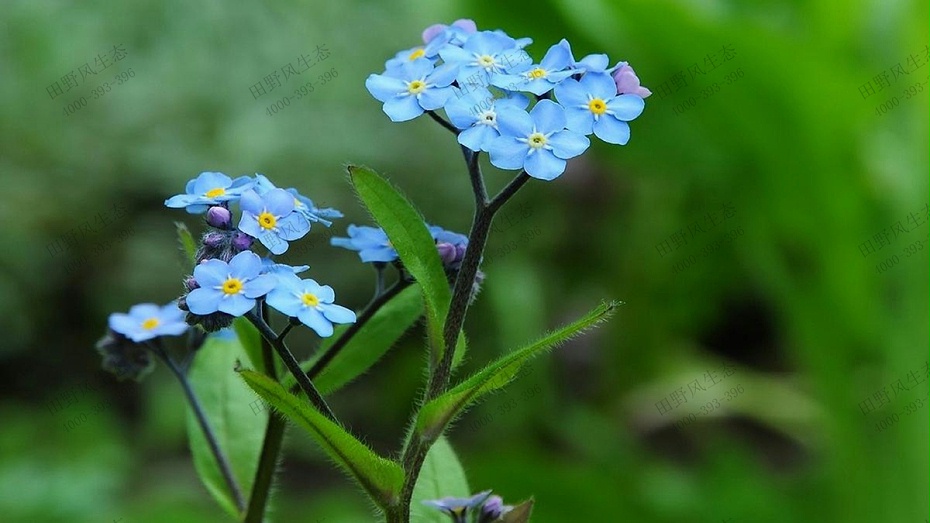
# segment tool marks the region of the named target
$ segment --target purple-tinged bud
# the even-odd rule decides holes
[[[185,286],[189,292],[196,289],[200,287],[196,280],[192,277],[188,277],[185,281]]]
[[[222,229],[228,229],[231,224],[231,213],[227,208],[220,206],[214,206],[209,208],[206,214],[206,220],[208,224],[214,227]]]
[[[504,505],[501,496],[494,495],[489,497],[482,507],[478,519],[478,523],[489,523],[495,521],[511,510],[514,507]]]
[[[454,245],[444,242],[436,243],[436,247],[440,258],[445,266],[451,265],[455,262],[457,249]]]
[[[645,99],[652,94],[650,90],[640,85],[640,81],[633,68],[623,61],[618,69],[616,69],[612,75],[617,86],[618,94],[632,94]]]
[[[421,34],[424,44],[428,44],[437,36],[445,30],[448,26],[444,24],[433,24],[425,29]],[[459,19],[454,22],[451,25],[461,30],[465,33],[468,34],[477,32],[477,25],[472,19]]]
[[[253,238],[245,233],[238,232],[234,234],[232,241],[232,245],[234,249],[240,252],[246,250],[250,248],[253,242]]]
[[[217,248],[222,246],[225,240],[225,236],[223,234],[215,232],[209,232],[204,235],[202,239],[203,244],[208,247]]]
[[[455,247],[456,251],[455,262],[459,264],[463,261],[467,247],[467,245],[463,244],[457,244]]]

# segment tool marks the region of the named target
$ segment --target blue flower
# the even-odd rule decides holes
[[[465,523],[470,510],[480,507],[490,495],[492,491],[488,490],[477,494],[468,498],[445,497],[438,500],[425,500],[422,504],[441,510],[450,516],[455,523]]]
[[[436,67],[427,58],[419,58],[403,64],[398,68],[381,75],[371,74],[366,81],[366,87],[375,98],[384,103],[383,110],[394,122],[408,121],[421,115],[426,110],[435,110],[441,108],[455,94],[451,85],[455,79],[456,67],[448,64]]]
[[[330,286],[322,285],[311,279],[303,280],[293,275],[280,278],[278,286],[267,295],[266,302],[272,307],[290,317],[299,319],[302,323],[314,330],[320,337],[328,337],[333,335],[333,323],[343,324],[356,322],[356,316],[354,312],[344,307],[334,304],[334,291]]]
[[[412,62],[419,58],[428,58],[432,64],[436,62],[437,54],[427,55],[425,47],[423,45],[400,51],[392,58],[385,63],[385,70],[389,73],[396,73],[400,69],[403,64]]]
[[[185,194],[173,196],[165,201],[166,206],[172,208],[179,208],[186,207],[187,213],[196,214],[205,212],[210,206],[238,199],[245,190],[249,189],[252,183],[251,179],[244,175],[234,180],[221,172],[203,172],[195,178],[186,184]]]
[[[522,49],[518,48],[514,39],[502,33],[484,31],[470,35],[463,45],[459,47],[448,45],[439,50],[439,55],[448,64],[456,64],[458,68],[458,82],[463,88],[467,86],[472,87],[489,86],[492,76],[503,74],[524,68],[532,61]]]
[[[191,291],[186,297],[186,303],[191,313],[202,316],[217,312],[221,312],[234,316],[241,316],[250,310],[255,306],[256,299],[266,294],[276,286],[278,280],[273,274],[262,274],[263,264],[259,256],[249,250],[236,255],[227,263],[218,259],[207,260],[195,266],[193,275],[199,287]]]
[[[302,214],[311,222],[318,222],[328,227],[333,223],[326,218],[342,218],[343,214],[339,211],[333,208],[325,208],[321,209],[316,207],[311,199],[302,195],[294,188],[287,188],[286,191],[290,193],[294,198],[294,206],[296,211]],[[259,195],[263,195],[268,192],[278,188],[266,176],[256,173],[254,185],[254,189]]]
[[[569,79],[555,88],[555,95],[565,109],[567,129],[587,135],[593,133],[606,142],[623,145],[627,143],[630,137],[630,128],[626,122],[633,120],[643,112],[644,102],[641,97],[630,94],[617,95],[617,85],[612,77],[603,73],[587,73],[579,80]]]
[[[445,107],[445,111],[451,122],[457,127],[464,130],[458,135],[458,142],[474,151],[486,151],[491,141],[500,135],[497,123],[497,111],[498,107],[512,106],[521,110],[525,109],[530,102],[525,96],[515,93],[506,98],[495,99],[489,90],[481,87],[463,96],[449,102]]]
[[[310,231],[310,223],[304,215],[295,211],[295,199],[293,195],[282,189],[277,189],[268,190],[263,196],[252,190],[246,191],[240,201],[242,215],[238,228],[243,232],[257,239],[274,254],[281,254],[287,251],[289,241],[298,240]]]
[[[490,160],[492,164],[502,169],[524,169],[530,176],[544,180],[552,180],[564,172],[566,160],[579,155],[589,147],[590,141],[583,135],[565,129],[566,119],[563,107],[549,100],[540,100],[529,114],[524,111],[509,107],[501,108],[498,113],[498,126],[502,135],[493,140],[489,148]]]
[[[110,329],[128,338],[134,342],[142,342],[160,336],[175,336],[180,335],[187,331],[188,327],[184,320],[185,313],[177,307],[177,302],[172,302],[164,306],[148,303],[139,304],[131,307],[128,314],[122,313],[114,313],[109,316],[108,323]]]
[[[491,82],[493,86],[512,91],[528,91],[538,96],[542,95],[551,90],[563,80],[578,72],[572,68],[573,60],[568,42],[564,39],[559,43],[552,46],[538,65],[526,65],[512,72],[518,74],[499,74],[492,77]]]
[[[351,250],[358,251],[362,262],[391,262],[398,259],[398,254],[392,245],[386,233],[379,228],[364,226],[357,226],[353,224],[347,227],[348,238],[330,238],[331,245]]]

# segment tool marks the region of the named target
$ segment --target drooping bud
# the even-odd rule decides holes
[[[449,243],[441,242],[436,244],[436,246],[439,256],[442,261],[444,266],[448,266],[453,264],[456,260],[456,246]]]
[[[185,279],[185,286],[188,291],[191,291],[197,288],[199,288],[199,285],[196,280],[192,277],[189,277]]]
[[[102,368],[116,376],[119,381],[129,379],[139,381],[147,375],[153,369],[154,365],[149,350],[143,345],[133,342],[121,334],[108,329],[106,335],[97,342],[96,349],[102,357]]]
[[[204,245],[208,247],[217,248],[221,247],[226,240],[226,236],[224,234],[215,232],[208,232],[203,236],[202,241]]]
[[[228,229],[231,224],[231,214],[229,210],[222,206],[214,206],[209,208],[206,214],[206,220],[209,225],[221,229]]]
[[[493,495],[487,499],[482,507],[478,517],[478,523],[490,523],[495,521],[514,508],[512,506],[504,505],[501,496]]]
[[[640,85],[640,81],[633,68],[623,61],[612,75],[617,86],[618,94],[632,94],[645,99],[653,93],[650,90]]]

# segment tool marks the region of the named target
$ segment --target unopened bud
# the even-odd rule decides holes
[[[206,212],[206,220],[208,224],[216,228],[225,229],[229,228],[231,221],[231,213],[227,208],[220,206],[213,206]]]

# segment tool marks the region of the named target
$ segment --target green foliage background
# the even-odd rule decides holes
[[[261,172],[347,214],[335,229],[367,221],[345,178],[345,163],[367,164],[390,176],[435,224],[464,232],[470,223],[469,183],[455,142],[428,119],[393,125],[364,89],[364,79],[396,51],[415,45],[424,26],[461,17],[536,40],[529,51],[537,57],[564,36],[579,56],[600,51],[632,63],[644,84],[654,89],[729,44],[737,56],[668,97],[651,96],[625,148],[598,143],[554,183],[530,183],[505,212],[490,240],[484,289],[467,323],[470,370],[610,297],[626,302],[610,324],[538,361],[525,377],[466,416],[450,434],[474,490],[492,488],[510,501],[536,496],[535,521],[771,521],[916,522],[928,517],[928,421],[926,404],[880,433],[875,423],[927,395],[928,286],[927,234],[928,90],[905,100],[905,88],[927,80],[928,6],[923,2],[606,0],[513,2],[279,2],[270,5],[138,0],[117,3],[8,0],[0,4],[0,217],[5,248],[0,251],[0,513],[4,521],[223,521],[197,478],[187,448],[181,392],[163,367],[141,385],[117,383],[101,371],[92,343],[102,334],[107,314],[142,301],[166,302],[179,294],[183,268],[171,220],[192,219],[161,204],[203,169],[236,175]],[[421,378],[423,329],[409,333],[383,362],[331,400],[353,430],[383,454],[398,448]],[[337,522],[370,520],[370,507],[303,434],[292,431],[275,507],[276,520]],[[358,308],[368,301],[373,276],[351,253],[329,248],[320,228],[311,244],[286,260],[311,264],[313,277],[335,286],[341,303]],[[338,77],[272,117],[266,107],[310,78],[290,79],[284,88],[255,100],[249,86],[321,44],[332,54],[311,72],[336,71]],[[114,45],[124,45],[127,58],[65,96],[50,99],[45,87]],[[727,363],[737,368],[720,386],[661,416],[655,403]],[[685,247],[661,257],[656,245],[728,204],[734,217],[693,237]],[[77,248],[58,251],[49,245],[118,204],[128,216],[88,234]],[[925,381],[865,415],[861,403],[915,370]],[[900,62],[911,72],[865,99],[859,87]],[[900,221],[910,231],[865,258],[859,246]],[[94,101],[90,91],[108,75],[132,69],[136,76]],[[706,416],[699,408],[738,384],[746,391]],[[735,229],[743,234],[706,256],[699,252]],[[64,117],[64,105],[83,95],[89,106]],[[304,333],[293,338],[307,357],[315,340]],[[879,117],[875,108],[894,95],[901,104]],[[894,254],[901,262],[880,275],[875,265]],[[489,185],[503,186],[510,174],[488,170]],[[697,105],[680,115],[672,109],[691,97]],[[63,424],[83,414],[87,420],[69,432]],[[697,263],[682,272],[674,267],[692,254]],[[699,414],[694,424],[673,426],[688,413]],[[65,397],[76,401],[63,410],[48,407]],[[739,68],[744,76],[727,84],[724,77]],[[911,213],[925,217],[920,227],[907,223]],[[924,65],[908,67],[911,54]]]

